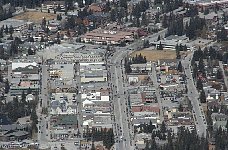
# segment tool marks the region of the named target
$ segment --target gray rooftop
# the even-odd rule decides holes
[[[2,25],[6,26],[6,24],[9,28],[12,24],[13,29],[14,28],[16,28],[21,26],[27,24],[27,22],[22,20],[13,19],[9,18],[11,19],[5,19],[7,20],[0,21],[0,27],[4,26]]]

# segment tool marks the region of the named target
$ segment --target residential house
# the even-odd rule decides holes
[[[51,139],[62,139],[62,140],[70,138],[75,138],[77,134],[78,130],[78,120],[76,115],[58,115],[60,116],[53,115],[55,116],[51,116],[50,122],[51,126],[50,129],[50,133]]]
[[[213,129],[215,130],[221,127],[223,130],[226,130],[226,126],[228,118],[228,116],[224,114],[217,113],[213,113],[212,112],[211,117],[213,121]]]
[[[104,5],[101,3],[93,3],[90,5],[89,6],[87,10],[87,12],[97,13],[98,12],[102,12],[104,9]]]
[[[69,115],[73,114],[77,114],[77,103],[76,94],[72,93],[52,93],[52,95],[50,103],[51,110],[50,113],[52,115],[64,115],[69,114]]]
[[[11,124],[7,125],[1,125],[0,128],[0,141],[6,141],[4,142],[13,141],[20,141],[28,138],[29,137],[29,133],[28,131],[29,125],[15,124]]]

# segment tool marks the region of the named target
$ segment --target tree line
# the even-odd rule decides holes
[[[7,5],[10,7],[4,7],[2,6],[4,5],[0,5],[0,21],[3,20],[7,19],[8,18],[12,17],[12,13],[14,12],[14,7],[10,6],[12,5]],[[1,4],[1,1],[0,3]]]
[[[83,133],[85,139],[86,138],[87,140],[96,141],[103,141],[104,146],[108,149],[110,149],[113,145],[115,141],[114,142],[114,138],[113,129],[102,128],[100,129],[95,128],[89,129],[88,125],[87,127],[84,134]]]
[[[28,91],[26,91],[30,93],[26,93],[23,91],[21,95],[21,97],[20,101],[18,97],[14,97],[13,99],[14,100],[7,103],[6,102],[1,104],[1,111],[0,113],[5,114],[10,118],[12,122],[16,122],[18,119],[23,117],[30,116],[30,118],[32,121],[32,129],[36,132],[37,132],[37,128],[36,125],[38,122],[38,118],[36,112],[37,100],[30,101],[26,101],[26,98],[27,94],[30,94],[31,92],[29,89]]]
[[[127,73],[131,73],[132,71],[131,66],[130,68],[131,64],[138,64],[147,63],[147,61],[146,56],[142,56],[141,53],[138,55],[136,53],[136,56],[131,58],[132,59],[129,59],[125,58],[125,63],[124,64],[125,68],[125,72]]]
[[[147,141],[146,145],[145,150],[188,150],[208,150],[208,140],[203,137],[199,137],[194,129],[192,132],[191,132],[183,127],[180,127],[178,130],[176,137],[169,129],[167,132],[167,143],[163,145],[158,145],[156,142],[155,137],[152,136],[152,139]]]

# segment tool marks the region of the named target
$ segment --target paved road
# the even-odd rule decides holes
[[[153,82],[154,87],[155,85],[156,91],[156,95],[160,110],[160,121],[162,122],[164,121],[164,117],[163,110],[162,101],[160,93],[159,83],[157,81],[156,65],[154,62],[154,65],[152,67],[152,72],[149,74]]]
[[[191,54],[186,57],[186,58],[182,60],[182,64],[184,68],[186,76],[187,76],[187,80],[188,96],[190,100],[193,107],[193,115],[195,115],[196,120],[196,126],[197,132],[199,136],[203,136],[206,137],[206,133],[207,127],[205,116],[203,112],[203,110],[200,101],[198,100],[199,96],[199,94],[194,83],[193,78],[191,72],[191,68],[190,68],[192,56],[192,54]]]
[[[78,128],[80,135],[81,139],[83,136],[83,123],[82,108],[81,93],[81,84],[80,69],[80,64],[75,64],[75,68],[74,66],[75,71],[75,75],[74,80],[77,81],[73,83],[75,83],[75,86],[78,91],[76,94],[77,104],[77,115],[78,121],[79,123]]]
[[[123,58],[127,55],[128,51],[118,51],[120,52],[114,54],[111,60],[111,65],[109,70],[111,77],[111,83],[110,83],[112,90],[113,95],[112,95],[114,111],[114,134],[116,137],[116,149],[121,150],[127,149],[131,150],[135,150],[134,139],[134,135],[131,123],[130,122],[130,110],[127,105],[128,100],[127,93],[124,89],[124,79],[123,70],[124,72],[123,63]]]
[[[126,89],[123,85],[124,78],[123,73],[124,68],[122,68],[123,64],[122,64],[121,60],[124,61],[124,59],[127,55],[129,53],[134,51],[139,50],[144,47],[143,46],[144,40],[148,40],[151,42],[156,40],[159,35],[163,37],[164,37],[167,31],[167,28],[145,38],[142,38],[137,40],[133,43],[124,47],[122,47],[116,48],[116,51],[109,62],[111,63],[110,66],[111,66],[109,70],[111,77],[111,82],[108,84],[111,86],[113,95],[111,96],[113,100],[114,118],[113,124],[114,126],[114,134],[117,138],[117,142],[115,144],[116,149],[120,150],[127,149],[133,150],[135,149],[134,138],[133,127],[130,121],[130,110],[126,107],[127,101]],[[157,94],[159,98],[160,93],[158,92]],[[159,99],[160,105],[161,107],[161,102]],[[161,117],[162,122],[163,121],[163,117]]]
[[[219,66],[222,70],[223,75],[226,88],[227,87],[228,87],[228,80],[226,75],[225,74],[225,73],[222,61],[219,61]],[[227,89],[226,93],[227,91],[228,93],[228,88]]]
[[[9,84],[11,84],[12,78],[12,64],[11,62],[8,66],[8,78]],[[11,102],[11,95],[10,90],[7,95],[6,102],[7,100],[7,104],[10,100]]]
[[[41,85],[39,96],[39,100],[37,112],[39,122],[38,125],[38,141],[41,147],[47,146],[47,143],[50,137],[49,136],[48,128],[50,127],[49,122],[49,118],[45,115],[41,114],[42,108],[47,108],[48,106],[49,95],[48,94],[48,86],[49,74],[48,70],[49,66],[45,65],[41,65],[40,80],[41,78],[40,87]]]

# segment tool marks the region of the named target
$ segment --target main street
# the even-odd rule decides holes
[[[113,105],[114,123],[113,127],[114,129],[114,135],[116,138],[116,143],[115,145],[117,150],[121,150],[126,149],[133,150],[135,149],[134,140],[134,134],[131,123],[130,122],[130,115],[129,111],[127,104],[128,100],[126,92],[124,89],[124,79],[123,70],[124,72],[123,63],[123,58],[127,55],[127,51],[118,51],[118,53],[115,53],[111,59],[111,62],[109,72],[111,80],[110,84],[112,89],[112,95],[111,95],[113,102],[112,100]]]
[[[191,67],[191,63],[192,55],[194,54],[189,54],[186,58],[182,60],[182,64],[184,68],[185,72],[186,77],[187,75],[187,80],[188,96],[190,100],[193,107],[193,115],[195,115],[196,120],[196,126],[197,132],[199,136],[204,136],[205,138],[207,131],[206,133],[207,127],[206,121],[201,104],[199,100],[199,94],[194,83],[194,81],[192,75],[190,65]]]
[[[39,100],[37,112],[38,120],[38,141],[41,147],[46,147],[49,139],[49,134],[48,130],[49,126],[48,124],[49,122],[49,118],[42,114],[42,108],[45,109],[43,108],[47,109],[49,96],[48,95],[48,87],[49,75],[48,68],[50,68],[46,65],[42,64],[41,66],[40,79],[41,80],[40,85]]]
[[[139,39],[134,42],[131,44],[124,47],[120,47],[116,48],[116,52],[114,54],[111,58],[109,66],[110,66],[109,70],[109,74],[111,79],[111,81],[109,84],[112,89],[112,93],[111,97],[113,101],[113,126],[114,136],[116,137],[116,141],[115,146],[117,150],[122,150],[126,149],[132,150],[136,149],[135,147],[134,136],[134,132],[133,127],[130,121],[130,110],[127,105],[128,101],[126,89],[123,85],[124,79],[123,71],[124,72],[125,71],[123,67],[124,58],[130,53],[136,50],[141,50],[139,49],[143,48],[144,40],[149,40],[149,42],[157,40],[158,35],[159,36],[164,37],[167,31],[167,29],[166,29],[159,31],[159,32],[149,36],[144,39]],[[157,93],[158,97],[159,97],[160,93]],[[161,122],[163,119],[163,117],[161,117]],[[159,101],[160,103],[160,107],[161,105],[161,101]]]

